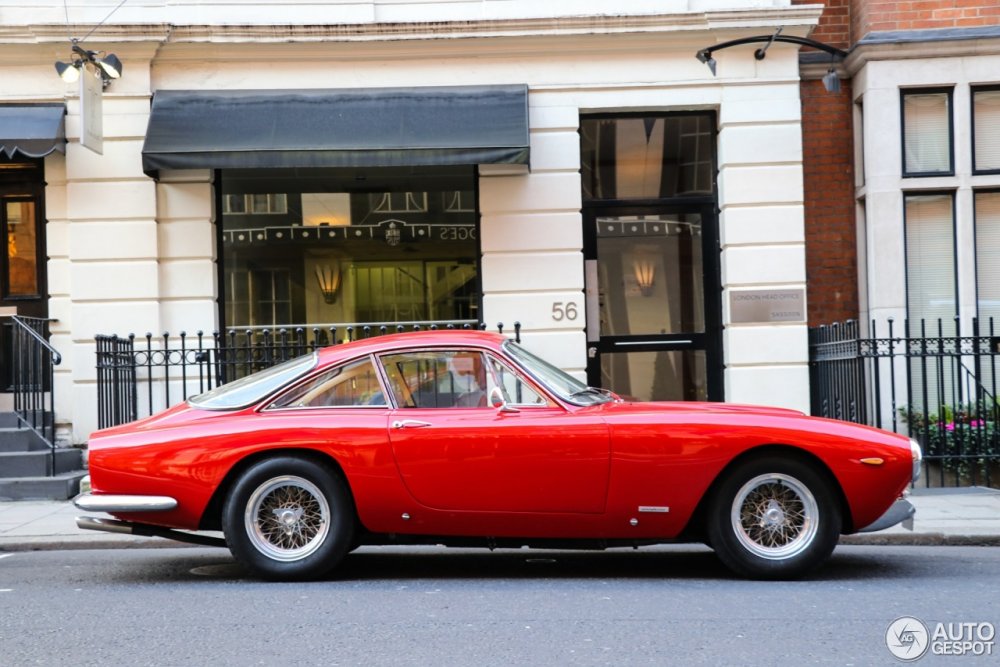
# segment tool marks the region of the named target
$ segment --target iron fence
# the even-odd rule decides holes
[[[864,327],[857,320],[814,328],[809,331],[812,414],[866,424],[910,435],[922,445],[925,460],[923,484],[938,486],[980,485],[993,486],[1000,484],[1000,406],[997,401],[997,365],[1000,354],[1000,336],[991,317],[986,323],[973,319],[967,332],[963,333],[961,320],[904,321],[900,328],[891,318],[880,326],[874,320]]]
[[[11,381],[14,407],[19,423],[35,432],[50,448],[51,456],[47,468],[47,475],[54,475],[56,468],[56,452],[54,415],[55,395],[54,368],[61,363],[61,356],[49,343],[49,319],[18,316],[12,316],[13,325],[12,364]]]
[[[150,415],[179,401],[263,369],[330,345],[388,334],[409,331],[461,329],[488,329],[485,323],[467,320],[453,321],[357,324],[304,327],[254,327],[207,334],[199,331],[192,336],[187,333],[137,336],[95,335],[97,363],[98,427],[105,428],[129,422]],[[514,323],[514,339],[520,342],[520,323]],[[503,334],[504,324],[498,323],[497,331]]]

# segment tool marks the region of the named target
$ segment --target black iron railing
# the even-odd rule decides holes
[[[97,359],[98,427],[105,428],[129,422],[150,415],[179,401],[263,369],[330,345],[392,333],[426,330],[461,329],[487,329],[483,322],[461,321],[420,322],[279,328],[275,327],[246,328],[205,334],[200,330],[193,337],[184,332],[174,337],[167,332],[157,337],[148,332],[144,337],[108,335],[95,335]],[[520,323],[514,323],[514,337],[520,341]],[[504,324],[499,323],[496,330],[503,334]]]
[[[12,349],[12,383],[14,409],[20,423],[40,436],[48,445],[51,451],[48,474],[53,475],[55,471],[55,427],[54,418],[55,396],[54,368],[61,363],[61,356],[48,342],[50,320],[12,315],[13,326]]]
[[[905,322],[900,327],[891,319],[880,326],[873,321],[865,329],[856,321],[810,329],[810,355],[812,414],[871,425],[907,434],[922,445],[925,457],[924,485],[996,485],[1000,484],[1000,405],[997,401],[1000,336],[991,317],[986,323],[974,319],[965,334],[959,321]]]

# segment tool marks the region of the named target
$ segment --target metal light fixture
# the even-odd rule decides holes
[[[731,47],[754,43],[765,43],[765,45],[755,50],[754,55],[755,59],[762,60],[766,57],[766,52],[775,41],[796,44],[813,48],[823,51],[831,55],[831,66],[827,73],[822,79],[824,87],[828,92],[835,93],[840,92],[840,81],[835,68],[835,63],[843,61],[847,56],[847,52],[827,44],[802,37],[782,35],[780,26],[772,35],[760,35],[732,40],[698,50],[695,55],[698,60],[708,66],[714,77],[717,71],[717,63],[713,56],[714,52]]]
[[[329,305],[336,303],[337,295],[340,287],[341,279],[341,274],[339,264],[332,267],[328,265],[317,265],[315,268],[315,273],[319,287],[324,299],[325,303]]]
[[[647,297],[652,295],[654,285],[655,269],[655,265],[653,261],[649,259],[637,259],[633,266],[635,278],[642,296]]]
[[[89,65],[101,76],[103,87],[107,88],[111,81],[121,77],[123,70],[122,61],[114,54],[106,54],[102,52],[87,50],[79,45],[78,40],[74,39],[72,43],[72,50],[73,56],[71,62],[56,61],[55,68],[60,77],[67,83],[73,83],[79,80],[81,71]]]

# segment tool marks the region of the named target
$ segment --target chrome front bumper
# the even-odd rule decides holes
[[[120,512],[156,512],[174,510],[178,504],[175,498],[164,496],[125,495],[101,495],[83,494],[74,498],[74,503],[77,508],[87,511],[91,511],[111,513]]]
[[[915,513],[915,508],[909,501],[904,498],[900,498],[878,519],[874,522],[862,528],[858,532],[862,533],[879,531],[903,523],[905,529],[913,530],[913,516]]]

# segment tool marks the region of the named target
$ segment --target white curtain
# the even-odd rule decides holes
[[[937,318],[942,319],[943,331],[946,336],[954,332],[954,318],[957,313],[956,307],[954,234],[952,196],[947,195],[906,196],[906,252],[908,309],[911,335],[919,335],[920,319],[927,320],[927,334],[937,336]]]
[[[994,318],[995,331],[1000,332],[1000,192],[977,193],[975,197],[978,315],[981,320],[981,332],[988,331],[990,317]]]
[[[905,94],[903,98],[904,112],[904,139],[905,173],[946,172],[950,170],[950,157],[951,153],[949,123],[950,112],[947,93],[935,93],[917,94]]]
[[[1000,89],[989,91],[974,91],[973,98],[975,167],[977,171],[1000,169]]]

